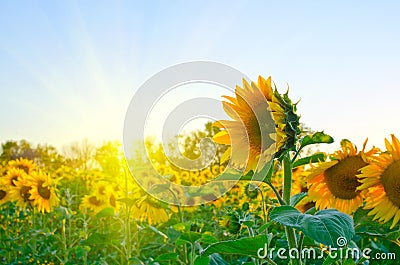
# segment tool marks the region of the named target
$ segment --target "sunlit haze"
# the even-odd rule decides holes
[[[122,140],[123,123],[128,105],[137,88],[152,75],[171,65],[191,60],[207,60],[220,62],[236,68],[255,80],[259,75],[272,76],[280,91],[284,93],[289,83],[291,99],[300,100],[298,107],[302,122],[314,130],[323,130],[335,137],[337,146],[341,138],[348,138],[360,146],[367,136],[372,144],[382,147],[384,138],[393,133],[399,135],[400,126],[398,122],[400,91],[400,37],[399,2],[393,1],[293,1],[287,2],[259,1],[148,1],[140,3],[136,1],[0,1],[0,107],[0,141],[26,139],[34,143],[48,143],[58,147],[86,138],[96,142],[111,139]],[[219,99],[222,94],[205,90],[203,96]],[[176,99],[195,95],[188,90]]]

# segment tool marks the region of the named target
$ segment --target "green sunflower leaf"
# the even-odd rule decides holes
[[[305,214],[302,213],[293,207],[289,206],[281,206],[273,209],[270,214],[270,219],[283,225],[291,227],[302,231],[305,235],[326,246],[341,247],[345,245],[343,242],[349,242],[355,234],[353,221],[351,217],[334,209],[330,209],[318,211],[315,215]]]
[[[158,194],[164,192],[168,190],[170,186],[170,183],[165,183],[167,184],[155,184],[150,187],[150,191],[148,191],[152,194]]]
[[[155,233],[165,238],[166,240],[168,237],[168,236],[159,230],[155,227],[150,225],[146,225],[147,227]]]
[[[213,236],[212,235],[203,233],[202,235],[201,242],[207,244],[212,244],[218,242],[218,240]]]
[[[334,141],[334,140],[331,136],[326,134],[323,132],[315,132],[314,134],[305,136],[302,140],[301,143],[301,148],[306,146],[308,145],[322,143],[333,143]]]
[[[110,238],[109,234],[92,233],[87,239],[82,241],[81,244],[86,245],[97,245],[108,244],[112,244],[112,242],[110,239]]]
[[[133,206],[135,204],[136,200],[131,199],[127,197],[119,199],[116,200],[119,201],[125,204],[129,207]]]
[[[322,265],[333,265],[338,264],[336,263],[340,260],[340,256],[338,255],[337,255],[333,257],[329,255],[328,255],[326,259],[324,261]]]
[[[317,153],[316,153],[310,156],[299,159],[294,162],[293,167],[294,168],[307,164],[313,163],[322,162],[326,160],[326,154],[321,152]]]
[[[246,175],[242,175],[242,172],[238,171],[240,170],[232,169],[227,169],[227,170],[216,178],[215,181],[223,181],[232,180],[236,181],[241,180],[251,180],[253,176],[253,171],[251,171],[247,174]]]
[[[179,240],[185,241],[185,242],[193,244],[202,237],[200,233],[195,232],[191,231],[184,233],[180,236]]]
[[[249,237],[215,243],[207,247],[201,254],[203,256],[208,256],[215,253],[224,254],[234,254],[248,256],[258,257],[257,253],[260,248],[264,248],[266,243],[268,239],[266,235],[260,235],[253,237]]]
[[[215,253],[209,256],[210,260],[209,265],[228,265],[228,263],[217,253]]]
[[[210,262],[210,258],[208,257],[203,257],[197,256],[199,257],[196,257],[194,264],[195,265],[208,265]]]
[[[301,193],[293,195],[290,199],[290,205],[294,207],[295,206],[303,199],[307,196],[307,192],[301,192]]]
[[[170,261],[177,260],[179,255],[176,253],[164,253],[160,255],[155,258],[155,261],[159,262],[166,261]]]
[[[234,169],[228,169],[223,173],[216,178],[215,181],[226,181],[231,180],[236,181],[240,180],[245,181],[255,181],[270,182],[273,171],[273,160],[271,160],[262,167],[258,172],[254,173],[252,169],[247,174],[243,175],[241,171]]]
[[[105,208],[100,211],[95,215],[95,219],[98,219],[106,217],[114,216],[114,208],[112,207],[107,207]]]
[[[129,258],[129,264],[136,265],[143,265],[146,264],[141,261],[141,260],[136,257],[131,257],[133,258]]]

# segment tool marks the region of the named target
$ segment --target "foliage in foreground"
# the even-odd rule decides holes
[[[249,264],[378,264],[377,256],[387,264],[397,264],[396,257],[400,257],[400,194],[400,142],[393,134],[391,140],[385,140],[386,150],[358,148],[348,140],[341,141],[341,149],[331,154],[304,150],[316,145],[333,143],[333,138],[322,132],[308,132],[301,129],[297,108],[287,95],[272,89],[271,80],[260,78],[257,84],[244,82],[243,88],[237,88],[236,99],[230,97],[225,109],[232,108],[246,115],[233,121],[244,120],[249,132],[252,160],[238,173],[230,168],[242,165],[241,161],[228,161],[235,149],[233,136],[240,136],[241,130],[229,137],[229,122],[219,121],[216,128],[208,124],[202,132],[194,132],[184,137],[183,154],[195,160],[200,154],[198,140],[204,137],[212,137],[221,144],[216,146],[217,156],[205,167],[200,160],[201,170],[184,170],[169,163],[160,145],[150,141],[146,143],[149,156],[160,175],[177,184],[188,185],[201,185],[217,178],[224,180],[241,179],[227,194],[206,204],[180,207],[158,201],[141,189],[134,179],[147,177],[145,175],[132,177],[126,163],[145,163],[141,156],[125,162],[120,143],[110,141],[96,148],[87,142],[73,145],[61,154],[51,146],[32,147],[27,141],[7,142],[2,145],[0,189],[0,263],[10,264]],[[245,101],[260,103],[252,93],[260,93],[270,106],[276,132],[267,134],[275,141],[272,149],[258,140],[263,131],[252,127],[258,122]],[[268,151],[273,153],[262,168],[263,178],[256,182],[250,180],[259,173],[256,158]]]

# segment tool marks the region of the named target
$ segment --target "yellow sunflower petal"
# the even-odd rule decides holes
[[[213,140],[216,142],[220,144],[224,144],[229,145],[231,143],[229,135],[227,131],[225,130],[218,132],[217,134],[213,136]]]

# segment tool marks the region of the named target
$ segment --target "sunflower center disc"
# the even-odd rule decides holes
[[[0,200],[1,200],[6,196],[6,192],[4,190],[0,190]]]
[[[17,168],[22,170],[26,173],[29,174],[30,168],[29,166],[23,165],[18,165]]]
[[[15,187],[16,186],[14,182],[15,181],[19,180],[18,179],[18,176],[14,176],[10,179],[11,185]]]
[[[343,199],[352,199],[356,197],[360,192],[355,189],[361,184],[358,180],[356,175],[359,174],[359,170],[363,167],[367,165],[367,163],[363,161],[361,157],[357,156],[353,156],[351,157],[347,157],[340,161],[335,165],[325,171],[324,178],[326,182],[329,189],[334,196]]]
[[[114,207],[116,207],[116,199],[114,195],[112,193],[109,200],[111,206]]]
[[[93,205],[99,206],[101,205],[101,201],[97,200],[95,196],[91,196],[89,199],[89,202]]]
[[[398,207],[400,207],[400,161],[395,161],[386,168],[381,177],[381,181],[387,195],[390,201]]]
[[[99,193],[102,195],[105,195],[106,193],[106,188],[103,186],[102,185],[99,189]]]
[[[27,186],[23,186],[20,190],[20,195],[24,200],[25,202],[30,201],[34,201],[30,199],[30,195],[31,195],[30,193],[31,187]]]
[[[45,199],[49,199],[51,194],[50,189],[47,187],[43,187],[43,182],[41,182],[40,184],[39,182],[38,188],[38,192],[40,196],[41,194],[41,197]]]

